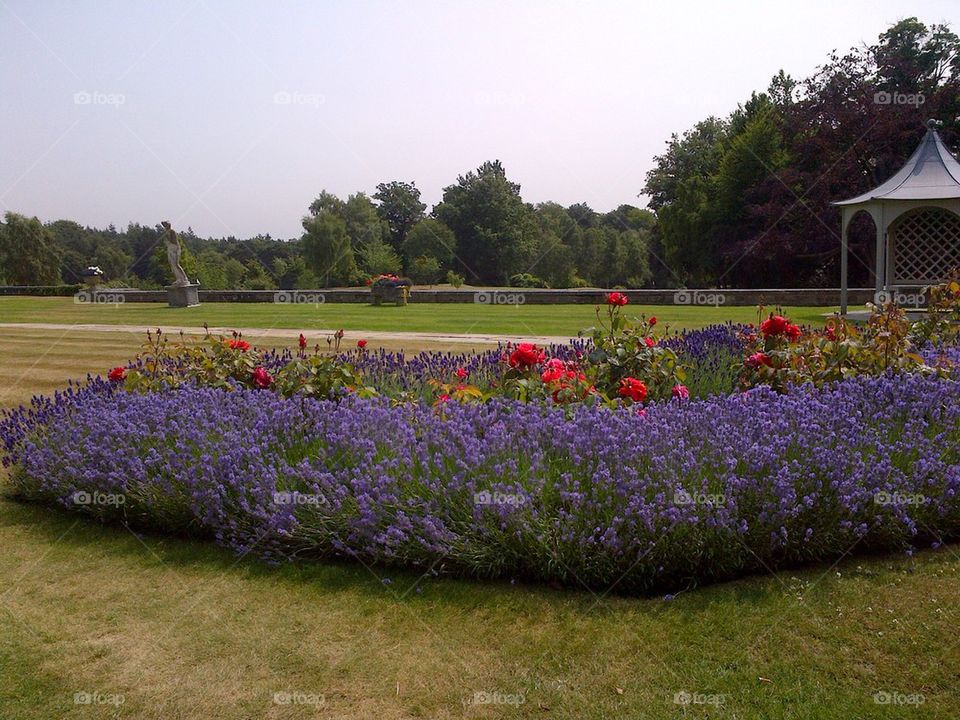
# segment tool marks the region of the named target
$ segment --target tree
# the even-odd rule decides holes
[[[391,245],[378,237],[364,246],[360,252],[360,259],[363,270],[369,275],[388,274],[397,274],[401,272],[402,266],[401,259]]]
[[[372,197],[379,202],[377,209],[379,217],[388,224],[390,241],[393,247],[397,252],[401,251],[408,232],[416,224],[423,218],[426,205],[420,201],[420,192],[416,187],[414,182],[393,181],[389,183],[381,183],[377,185],[377,191]]]
[[[417,258],[428,257],[436,260],[441,270],[452,269],[456,244],[456,239],[450,228],[438,220],[431,218],[427,218],[419,222],[410,229],[404,241],[402,248],[402,255],[405,266],[409,269],[411,265]]]
[[[36,217],[30,218],[8,211],[5,215],[5,224],[0,225],[0,273],[10,285],[54,285],[60,283],[59,262],[55,248],[53,235]]]
[[[321,287],[329,287],[335,285],[348,284],[354,280],[357,274],[356,264],[345,221],[341,218],[328,212],[323,212],[318,215],[305,217],[302,222],[305,232],[302,241],[303,252],[309,266],[319,280]]]
[[[509,181],[501,162],[497,161],[483,163],[477,170],[458,177],[457,183],[444,189],[442,202],[434,209],[434,216],[451,228],[457,240],[457,259],[464,272],[474,281],[487,284],[508,284],[510,275],[524,270],[524,263],[530,258],[537,231],[532,211],[521,199],[519,184]]]

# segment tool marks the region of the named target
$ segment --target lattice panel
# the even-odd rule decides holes
[[[922,208],[903,216],[892,228],[893,240],[893,268],[894,284],[921,283],[943,281],[952,269],[960,267],[960,217],[946,210],[938,208]]]

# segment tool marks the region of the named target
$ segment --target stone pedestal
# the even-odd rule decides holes
[[[188,307],[200,305],[198,293],[199,284],[190,284],[188,285],[176,285],[166,286],[168,305],[171,307]]]

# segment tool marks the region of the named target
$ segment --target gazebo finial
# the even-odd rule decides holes
[[[927,129],[934,130],[942,125],[942,122],[934,118],[929,118],[926,122]]]

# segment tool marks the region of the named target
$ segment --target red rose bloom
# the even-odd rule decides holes
[[[801,334],[800,328],[796,325],[792,324],[784,317],[777,315],[769,318],[761,323],[760,328],[762,334],[766,337],[776,337],[785,336],[792,340],[798,339]]]
[[[657,319],[655,316],[651,316],[648,322],[650,326],[655,326],[657,323]]]
[[[450,398],[449,394],[443,393],[445,394],[441,394],[438,398],[438,402],[442,403],[445,402],[449,402]]]
[[[508,361],[510,366],[521,369],[525,369],[543,362],[545,358],[545,353],[534,344],[528,343],[519,343],[514,350],[509,356]]]
[[[263,389],[269,388],[273,384],[273,379],[263,367],[257,367],[252,374],[253,381],[256,387]]]
[[[654,347],[656,345],[656,341],[649,337],[644,337],[644,341],[647,347],[650,348]]]
[[[469,372],[464,369],[466,368],[460,367],[455,372],[456,377],[461,380],[465,379],[469,376]]]
[[[606,299],[607,305],[624,307],[628,302],[628,297],[619,292],[612,292],[607,295]]]
[[[628,397],[635,402],[643,402],[647,396],[647,386],[641,381],[632,377],[628,377],[621,380],[618,392],[621,397]]]
[[[752,355],[746,360],[746,364],[751,367],[756,368],[762,366],[772,367],[772,361],[770,357],[764,353],[759,352]]]
[[[361,349],[365,348],[368,342],[364,339],[362,339],[357,341],[357,347]]]
[[[304,335],[301,333],[299,336],[298,342],[299,346],[301,349],[305,349],[307,345],[307,341]]]
[[[247,352],[251,347],[250,343],[240,339],[233,339],[228,342],[229,348],[233,350],[239,350],[243,352]]]
[[[124,380],[126,376],[126,369],[123,367],[115,367],[109,371],[108,379],[113,382],[119,382]]]
[[[672,389],[672,397],[679,399],[684,400],[689,398],[689,391],[683,384],[677,384]]]

